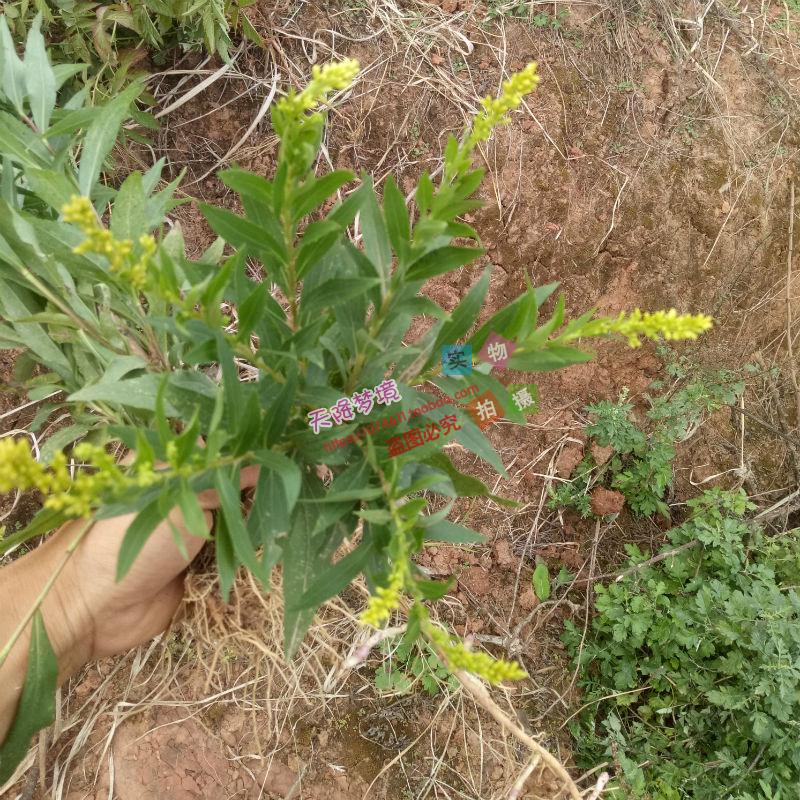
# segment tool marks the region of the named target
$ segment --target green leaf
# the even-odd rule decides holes
[[[411,235],[408,212],[403,195],[398,188],[393,176],[389,176],[386,181],[383,197],[385,218],[390,241],[402,264],[405,259]]]
[[[476,169],[464,175],[459,179],[454,187],[454,196],[459,200],[463,200],[471,196],[478,189],[484,178],[486,173],[485,169]]]
[[[40,361],[56,372],[63,378],[68,380],[72,378],[72,368],[61,350],[48,333],[42,326],[36,323],[13,322],[17,319],[30,316],[32,310],[27,304],[21,289],[19,295],[12,285],[0,279],[0,314],[6,321],[11,322],[15,331],[23,337],[29,350],[35,354]],[[0,203],[0,220],[5,212]]]
[[[458,442],[491,465],[505,480],[509,477],[497,452],[489,440],[466,413],[462,413],[460,421],[461,429],[455,432],[455,437]]]
[[[239,298],[238,315],[238,337],[240,341],[247,342],[254,328],[266,312],[266,297],[269,292],[269,283],[263,282],[258,284],[249,292],[245,298]]]
[[[248,215],[260,224],[277,224],[272,206],[273,202],[273,184],[263,177],[241,169],[228,169],[218,173],[218,176],[223,183],[241,195],[242,199],[242,204]],[[278,226],[272,235],[281,234]]]
[[[539,350],[548,345],[548,340],[552,333],[558,329],[563,323],[565,311],[565,297],[563,292],[558,298],[551,318],[545,323],[529,333],[521,332],[518,342],[524,349],[531,352]]]
[[[78,175],[80,194],[90,197],[101,172],[104,160],[113,147],[123,121],[129,116],[129,108],[143,90],[143,83],[134,82],[108,103],[102,107],[102,111],[90,125],[83,141]]]
[[[263,574],[266,580],[272,569],[281,558],[281,549],[278,543],[280,538],[286,537],[289,531],[290,517],[285,488],[279,476],[268,469],[262,469],[259,473],[252,507],[247,520],[247,527],[251,540],[256,547],[263,546],[262,566]]]
[[[161,376],[151,373],[134,378],[110,383],[99,383],[88,386],[68,396],[67,400],[71,402],[105,402],[117,404],[122,406],[150,411],[155,411]],[[169,402],[165,402],[165,413],[170,416],[177,416],[178,412]]]
[[[238,562],[235,556],[233,544],[225,522],[225,517],[221,516],[217,520],[215,540],[215,553],[220,585],[220,591],[224,602],[228,602],[231,588],[235,579]]]
[[[415,200],[421,217],[430,209],[433,199],[433,186],[429,173],[425,172],[420,176],[415,193]]]
[[[42,200],[60,213],[61,209],[77,191],[73,181],[63,174],[52,170],[46,170],[30,167],[26,169],[26,177],[34,193]]]
[[[7,782],[27,753],[32,737],[40,730],[47,727],[54,721],[56,709],[55,698],[58,674],[58,662],[46,631],[41,611],[37,609],[32,621],[27,670],[17,712],[0,751],[0,787]]]
[[[527,353],[516,350],[507,362],[507,368],[522,371],[548,371],[557,370],[572,365],[586,362],[592,360],[594,354],[585,352],[577,348],[561,345],[550,345],[544,349]]]
[[[424,255],[411,264],[405,276],[409,281],[426,280],[432,277],[452,271],[473,261],[485,253],[485,249],[449,246],[436,249]]]
[[[298,374],[297,361],[291,361],[286,373],[286,381],[272,401],[268,409],[264,432],[265,442],[270,447],[275,444],[284,433],[286,426],[286,422],[289,418],[297,390]]]
[[[381,283],[381,296],[385,295],[388,288],[391,273],[392,259],[390,244],[383,215],[376,198],[371,177],[364,175],[363,182],[369,189],[364,199],[361,210],[361,221],[365,254],[374,267]]]
[[[204,513],[195,493],[189,488],[188,484],[184,482],[181,486],[180,493],[178,499],[178,505],[182,514],[185,526],[189,533],[195,536],[205,539],[210,539],[208,527]]]
[[[101,381],[104,383],[113,383],[121,379],[125,376],[134,371],[145,369],[148,365],[141,356],[129,355],[131,356],[120,356],[115,358],[104,372]]]
[[[63,448],[86,435],[90,428],[84,424],[76,423],[59,430],[47,438],[41,448],[40,454],[43,462],[49,463],[56,452],[63,450]]]
[[[326,219],[310,223],[304,232],[296,260],[296,269],[298,278],[302,278],[330,252],[333,245],[343,233],[343,228],[338,224]]]
[[[340,203],[335,206],[326,216],[326,220],[335,223],[344,229],[354,221],[355,217],[362,208],[369,194],[373,191],[371,185],[363,184],[352,192]]]
[[[388,523],[392,521],[392,516],[389,511],[382,509],[367,509],[357,512],[357,515],[369,522],[376,523]]]
[[[317,208],[334,193],[347,183],[355,180],[355,174],[349,170],[337,170],[318,178],[310,176],[296,192],[293,198],[291,214],[294,221],[297,222]]]
[[[381,665],[376,671],[374,677],[374,683],[376,688],[380,691],[390,691],[394,684],[393,674],[388,671],[388,667],[385,665]]]
[[[452,463],[448,455],[442,452],[436,452],[425,458],[425,463],[445,472],[451,480],[456,491],[460,497],[486,496],[490,495],[490,490],[481,480],[460,472]]]
[[[67,111],[57,109],[54,113],[54,121],[43,134],[49,141],[62,135],[71,134],[81,129],[86,129],[91,123],[102,111],[101,107],[90,106]]]
[[[297,610],[290,610],[289,605],[290,599],[304,596],[311,588],[314,582],[317,564],[315,538],[311,533],[315,528],[317,512],[315,506],[307,503],[300,503],[297,508],[293,517],[291,529],[284,545],[283,564],[284,626],[284,647],[287,658],[291,658],[295,653],[313,618],[316,610],[313,606]]]
[[[129,174],[120,187],[114,203],[110,224],[110,229],[116,238],[136,240],[146,231],[147,209],[147,199],[143,187],[142,174],[137,171]]]
[[[226,396],[224,419],[224,425],[229,433],[239,432],[246,411],[245,404],[245,389],[240,379],[237,365],[234,359],[233,353],[222,331],[218,329],[215,333],[217,360],[221,369],[221,387]],[[229,522],[229,528],[233,534],[233,529]]]
[[[434,346],[434,357],[439,358],[441,345],[455,343],[472,327],[478,316],[488,289],[492,268],[487,266],[481,277],[471,289],[466,296],[451,313],[450,320],[444,323],[437,334]]]
[[[382,489],[375,487],[376,488],[347,490],[339,492],[329,492],[322,497],[310,498],[303,497],[300,501],[301,504],[317,504],[338,503],[359,500],[369,501],[381,497],[384,493]]]
[[[361,544],[354,550],[331,566],[320,565],[312,587],[298,598],[289,601],[288,610],[294,612],[310,608],[315,609],[327,600],[343,591],[363,569],[366,562],[373,552],[373,541],[368,541]]]
[[[379,279],[351,278],[340,278],[330,280],[307,292],[302,292],[300,306],[303,316],[306,320],[317,315],[321,310],[332,305],[345,303],[365,293],[379,283]]]
[[[456,579],[453,577],[445,581],[436,581],[421,579],[416,579],[415,584],[425,599],[430,600],[439,600],[447,594],[453,586]]]
[[[41,32],[42,17],[41,12],[36,15],[28,33],[23,65],[27,92],[32,115],[40,133],[45,133],[56,101],[56,79],[48,58],[44,38]]]
[[[70,78],[87,68],[85,64],[54,64],[52,67],[55,77],[56,87],[58,90]],[[71,109],[76,108],[79,101],[83,102],[88,92],[88,84],[74,94],[64,105],[65,109]]]
[[[21,165],[26,168],[44,168],[49,166],[51,157],[46,147],[39,137],[28,127],[22,122],[4,111],[0,111],[0,151]]]
[[[539,562],[532,575],[532,586],[537,597],[541,601],[545,601],[550,597],[551,591],[549,572],[547,565],[543,562]]]
[[[116,581],[122,580],[130,569],[139,553],[158,524],[166,517],[171,508],[165,508],[165,504],[160,497],[156,498],[143,508],[129,526],[123,539],[118,555]]]
[[[397,314],[408,313],[415,315],[423,315],[435,317],[437,319],[447,319],[450,315],[436,303],[428,298],[422,297],[413,297],[399,302],[394,310]]]
[[[482,543],[486,541],[485,537],[479,533],[473,530],[447,520],[440,520],[430,525],[424,525],[424,517],[421,521],[423,526],[425,540],[430,540],[446,542],[457,544],[467,544]]]
[[[284,485],[289,511],[293,509],[299,497],[302,478],[302,474],[297,464],[285,455],[273,450],[260,450],[254,454],[254,460],[263,467],[272,471],[279,475]]]
[[[264,583],[264,577],[262,573],[262,567],[258,560],[242,516],[239,483],[239,468],[229,471],[220,469],[215,472],[214,478],[223,514],[236,557],[257,577]]]
[[[237,248],[243,248],[258,258],[275,259],[280,264],[285,264],[287,256],[285,246],[268,231],[262,227],[229,211],[204,204],[200,204],[200,210],[213,230],[227,242]]]
[[[473,352],[478,352],[492,332],[511,338],[510,330],[521,306],[530,301],[526,292],[497,312],[473,334],[467,342],[472,345]],[[542,305],[554,291],[558,287],[558,283],[551,283],[534,290],[535,300],[538,308]],[[520,338],[525,338],[526,331],[519,331]]]
[[[0,80],[0,94],[4,94],[21,115],[24,111],[24,100],[26,95],[25,78],[25,70],[22,62],[17,55],[14,43],[4,15],[0,15]]]
[[[9,537],[0,537],[0,557],[13,548],[35,537],[54,530],[67,519],[62,512],[44,508],[38,511],[29,524]]]

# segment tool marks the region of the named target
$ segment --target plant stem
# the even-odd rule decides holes
[[[484,685],[471,675],[463,670],[457,669],[452,672],[463,688],[470,694],[474,701],[492,716],[502,727],[530,749],[534,753],[538,754],[554,775],[562,780],[563,786],[561,791],[566,790],[573,800],[581,800],[581,794],[569,774],[561,763],[547,750],[513,721],[497,704],[491,697]]]
[[[394,297],[394,288],[390,287],[385,296],[377,313],[370,322],[367,332],[368,339],[374,339],[379,333]],[[355,390],[356,383],[366,363],[367,357],[366,352],[362,351],[357,354],[345,391],[349,395]]]
[[[795,186],[793,180],[790,184],[790,204],[789,237],[787,264],[786,295],[786,326],[788,359],[790,378],[794,391],[796,410],[796,418],[795,423],[798,430],[800,430],[800,388],[798,384],[798,378],[794,355],[792,338],[793,334],[792,329],[793,325],[792,292],[793,277],[792,272],[794,253],[794,220]]]
[[[19,271],[38,292],[56,307],[60,309],[79,329],[92,336],[100,343],[116,354],[121,355],[128,355],[127,353],[119,349],[105,339],[100,331],[96,329],[80,317],[66,304],[61,302],[59,298],[26,267],[20,266]]]

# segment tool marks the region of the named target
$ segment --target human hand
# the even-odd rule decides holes
[[[188,533],[180,510],[176,507],[154,530],[124,578],[116,583],[117,559],[122,542],[135,513],[96,522],[77,547],[55,589],[66,615],[77,620],[76,628],[86,632],[80,645],[80,660],[84,662],[126,651],[150,639],[167,628],[183,598],[185,571],[207,540]],[[54,550],[64,551],[75,537],[81,521],[75,521],[63,527],[48,544]],[[220,506],[216,490],[207,490],[197,496],[209,528],[212,521],[211,511]],[[257,480],[258,466],[243,468],[240,478],[242,489],[252,488]],[[188,560],[178,547],[170,523],[181,536]],[[68,611],[68,605],[77,606],[77,610]]]
[[[179,550],[167,519],[156,527],[125,577],[119,582],[115,581],[119,550],[134,514],[96,521],[80,541],[41,605],[45,626],[59,662],[59,678],[61,682],[89,661],[129,650],[165,630],[179,606],[183,596],[186,568],[207,540],[188,533],[179,509],[175,509],[167,516],[182,538],[188,559]],[[0,570],[0,648],[10,638],[14,630],[30,611],[43,588],[62,563],[67,550],[88,522],[84,520],[75,520],[66,524],[38,548]],[[24,681],[30,630],[29,626],[0,668],[0,743],[5,735]],[[197,495],[207,523],[211,524],[211,511],[220,505],[216,492],[210,489]],[[254,487],[257,479],[258,466],[243,468],[240,478],[242,489]]]

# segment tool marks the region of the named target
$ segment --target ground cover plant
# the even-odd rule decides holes
[[[584,411],[591,420],[584,430],[601,449],[610,448],[608,458],[598,466],[590,449],[576,468],[572,480],[550,488],[550,508],[569,508],[588,518],[592,513],[590,494],[595,487],[602,486],[621,492],[631,512],[638,517],[648,517],[657,513],[666,518],[670,517],[666,496],[673,482],[673,463],[678,445],[692,437],[707,416],[723,407],[732,405],[742,393],[745,383],[730,370],[696,371],[678,363],[670,363],[665,370],[674,379],[672,385],[665,387],[661,381],[654,382],[645,398],[650,407],[646,414],[646,425],[638,425],[631,416],[634,409],[624,390],[616,402],[605,400],[585,406]]]
[[[688,502],[692,514],[684,524],[667,532],[668,541],[655,564],[633,545],[628,545],[630,573],[606,586],[596,585],[596,615],[587,638],[570,621],[564,638],[579,669],[583,696],[582,714],[571,724],[579,754],[587,766],[603,761],[614,763],[618,780],[608,789],[608,797],[643,797],[663,800],[729,798],[733,800],[782,800],[796,796],[800,778],[800,748],[797,731],[800,697],[797,692],[800,657],[800,596],[796,593],[800,572],[800,530],[770,536],[747,514],[756,508],[743,493],[713,489]]]
[[[539,320],[539,309],[557,287],[532,287],[473,331],[489,280],[488,268],[450,314],[418,294],[425,280],[460,268],[483,256],[476,231],[458,219],[477,205],[472,197],[484,173],[471,167],[474,151],[539,82],[533,64],[507,81],[499,98],[485,98],[481,111],[460,140],[450,137],[438,182],[423,172],[409,206],[391,178],[379,198],[370,178],[342,170],[318,176],[313,172],[325,123],[321,108],[330,93],[348,86],[357,77],[357,63],[345,62],[314,69],[309,85],[274,104],[271,122],[282,143],[273,180],[233,169],[220,176],[241,198],[244,217],[207,205],[202,211],[220,239],[200,260],[188,260],[178,230],[165,233],[163,219],[173,203],[170,187],[156,192],[160,166],[130,174],[115,192],[99,182],[102,165],[138,87],[108,109],[57,108],[60,69],[50,67],[41,34],[34,24],[21,63],[7,37],[3,38],[2,197],[0,204],[0,345],[8,350],[28,349],[17,373],[31,400],[47,400],[40,417],[67,409],[73,422],[54,437],[38,462],[24,440],[0,440],[0,491],[38,489],[45,507],[28,528],[2,540],[2,553],[56,527],[67,519],[137,513],[120,552],[118,575],[125,575],[153,528],[177,505],[193,533],[207,535],[195,493],[214,486],[223,506],[214,531],[216,561],[222,595],[227,597],[240,564],[266,588],[273,567],[282,564],[286,655],[294,653],[318,606],[363,572],[374,593],[361,618],[367,625],[382,626],[399,608],[407,611],[407,641],[422,637],[450,670],[468,670],[493,682],[525,675],[519,665],[472,650],[429,618],[426,602],[443,596],[450,584],[427,580],[413,559],[428,540],[475,542],[477,533],[446,520],[457,497],[492,495],[482,482],[458,471],[433,437],[442,422],[432,411],[415,418],[433,433],[423,444],[393,458],[386,436],[377,433],[358,446],[327,453],[324,442],[348,433],[377,408],[415,409],[473,383],[499,400],[511,422],[524,422],[501,382],[480,367],[465,377],[442,376],[439,362],[441,347],[462,340],[477,352],[492,332],[518,342],[508,367],[531,372],[559,369],[592,358],[576,345],[583,339],[619,334],[637,346],[640,337],[693,338],[710,326],[708,317],[635,311],[607,319],[588,313],[565,323],[563,296],[547,321]],[[456,441],[505,475],[504,464],[468,413],[456,408],[448,425]],[[239,496],[239,471],[250,464],[262,467],[252,506],[245,518]],[[422,314],[433,323],[420,341],[401,343],[413,318]],[[31,667],[49,659],[45,630],[32,608],[41,648],[31,653]],[[110,452],[112,446],[136,451],[133,463],[120,467]],[[30,734],[48,720],[26,703]],[[340,188],[355,186],[326,213],[321,208]],[[425,491],[445,498],[446,504],[430,514]],[[334,478],[326,484],[315,468],[326,463]],[[57,176],[56,193],[36,177]],[[247,263],[258,267],[262,281],[249,278]],[[235,320],[220,310],[223,301],[237,310]],[[240,380],[245,365],[256,380]],[[346,540],[350,551],[332,561]]]

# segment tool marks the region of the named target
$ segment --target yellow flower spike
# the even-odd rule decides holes
[[[14,439],[10,437],[0,438],[0,492],[7,492],[15,489],[24,490],[38,487],[42,482],[45,472],[44,467],[35,460],[25,439]]]
[[[62,207],[62,213],[65,222],[76,224],[85,232],[89,229],[93,229],[98,225],[95,213],[92,204],[88,198],[77,195],[73,195],[68,203]]]
[[[291,93],[278,102],[278,107],[283,113],[296,116],[313,109],[326,99],[329,92],[346,88],[353,82],[360,69],[359,61],[353,59],[346,59],[340,62],[332,62],[321,66],[317,65],[312,66],[312,79],[299,95]]]
[[[115,493],[131,485],[148,485],[159,479],[151,472],[146,476],[128,477],[117,466],[112,456],[101,447],[88,443],[82,443],[76,446],[73,452],[76,459],[93,468],[94,472],[78,471],[72,481],[67,468],[67,459],[63,452],[56,452],[49,466],[36,462],[25,439],[0,438],[0,491],[36,489],[45,496],[44,507],[64,513],[67,517],[84,517],[89,515],[109,493]]]
[[[157,244],[155,239],[152,235],[144,234],[139,239],[139,244],[146,256],[150,257],[155,254],[157,248]],[[130,243],[126,240],[129,253],[131,250]]]
[[[69,202],[62,207],[64,221],[78,225],[87,238],[72,250],[77,254],[95,253],[107,259],[110,272],[121,279],[129,282],[134,290],[140,291],[146,288],[147,283],[149,259],[157,252],[157,243],[153,235],[145,234],[138,239],[141,252],[139,259],[133,260],[133,243],[130,239],[119,240],[108,230],[101,225],[88,198],[73,196]]]
[[[535,62],[531,62],[522,70],[503,83],[500,95],[495,98],[488,96],[481,100],[482,111],[474,120],[472,131],[467,139],[466,144],[470,150],[479,142],[487,140],[495,127],[508,122],[507,114],[520,106],[525,95],[535,90],[540,80]]]
[[[693,340],[713,326],[713,318],[703,314],[680,314],[673,308],[668,311],[644,312],[638,309],[628,313],[622,312],[615,318],[599,318],[592,320],[571,335],[570,339],[588,336],[607,335],[617,333],[627,338],[629,346],[636,348],[641,346],[640,336],[650,339],[661,337],[667,340]]]
[[[492,684],[496,684],[506,680],[520,680],[529,676],[517,663],[503,659],[496,659],[484,652],[469,650],[463,642],[451,640],[448,634],[438,628],[432,627],[428,634],[441,651],[451,669],[462,669],[483,678]]]
[[[531,62],[521,71],[513,75],[502,84],[501,91],[497,97],[487,96],[480,101],[481,110],[474,119],[471,127],[458,144],[456,151],[445,157],[443,184],[447,184],[470,169],[475,148],[478,143],[489,139],[495,127],[508,122],[508,113],[521,105],[525,95],[535,90],[540,81],[536,62]]]
[[[399,560],[394,567],[387,586],[377,588],[375,594],[370,596],[367,606],[360,616],[362,623],[375,627],[379,627],[390,618],[392,612],[398,608],[404,583],[406,564]]]
[[[168,464],[172,467],[176,467],[178,459],[178,447],[176,441],[172,440],[166,444],[166,460]]]

